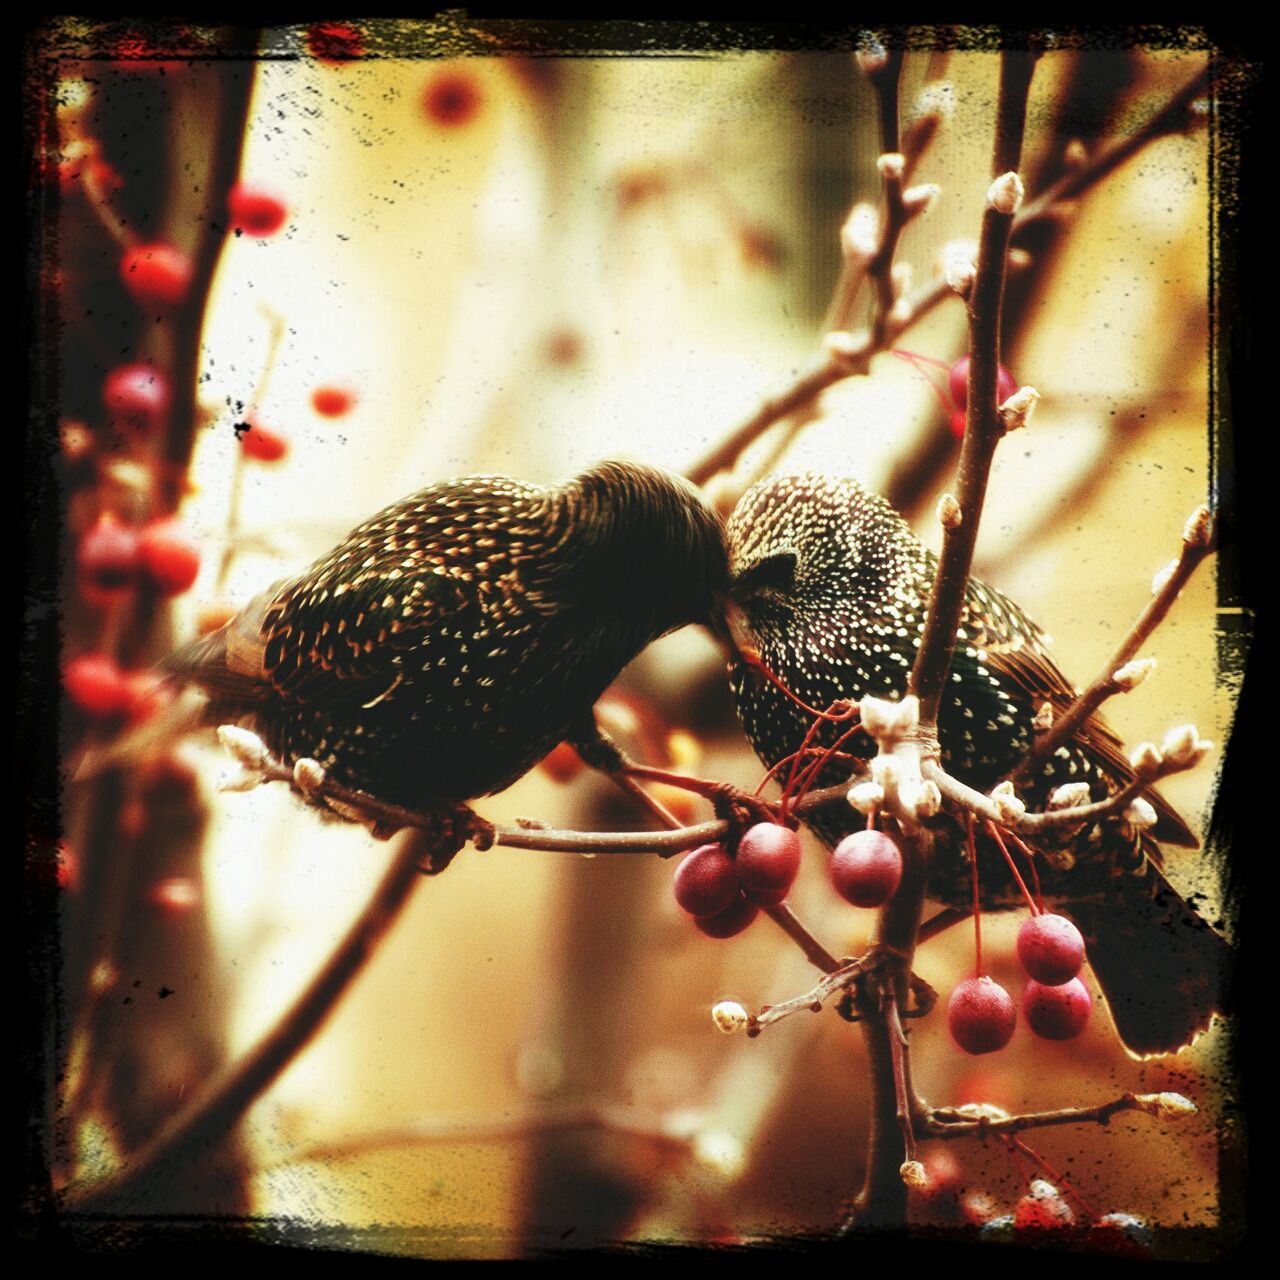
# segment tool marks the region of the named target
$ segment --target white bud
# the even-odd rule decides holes
[[[884,790],[877,782],[864,781],[852,785],[847,794],[848,803],[858,812],[867,816],[883,807],[885,796]]]
[[[1156,825],[1157,815],[1153,806],[1141,796],[1134,799],[1125,811],[1125,817],[1131,826],[1140,830],[1148,830]]]
[[[1142,777],[1152,777],[1159,771],[1163,761],[1162,753],[1153,743],[1143,742],[1130,753],[1130,763],[1138,775]]]
[[[1014,247],[1008,251],[1008,263],[1011,268],[1021,269],[1030,265],[1033,260],[1033,256],[1026,248]]]
[[[1131,691],[1140,685],[1155,669],[1157,665],[1155,658],[1143,658],[1129,661],[1115,671],[1112,678],[1114,684],[1123,692]]]
[[[1015,794],[1012,782],[1006,780],[999,783],[990,794],[990,798],[999,818],[1003,822],[1015,822],[1025,814],[1027,805]]]
[[[879,230],[879,218],[876,208],[867,202],[860,202],[854,205],[841,229],[840,240],[842,251],[847,258],[856,261],[868,260],[875,255],[878,246]]]
[[[1003,215],[1011,216],[1016,213],[1022,204],[1025,192],[1023,183],[1018,173],[1010,171],[996,178],[990,185],[987,195],[987,204]]]
[[[904,156],[898,152],[887,152],[878,156],[876,164],[881,177],[887,179],[901,179],[905,170],[906,162]]]
[[[929,818],[935,816],[940,812],[942,805],[942,794],[936,783],[931,780],[926,780],[921,783],[915,798],[914,811],[917,818]]]
[[[945,493],[939,500],[937,508],[937,518],[944,529],[953,530],[959,528],[963,521],[963,512],[957,499],[951,493]]]
[[[920,1161],[908,1160],[900,1166],[900,1175],[902,1180],[908,1187],[921,1188],[928,1186],[928,1180],[924,1166]]]
[[[1199,763],[1211,748],[1213,743],[1200,739],[1194,725],[1183,725],[1168,731],[1163,740],[1161,751],[1168,762],[1176,768],[1183,769],[1190,768]]]
[[[1186,522],[1182,536],[1183,542],[1192,547],[1204,547],[1209,545],[1213,532],[1213,523],[1212,514],[1208,505],[1201,505],[1190,516]]]
[[[1061,785],[1050,794],[1047,805],[1049,810],[1057,810],[1075,808],[1088,804],[1091,799],[1091,791],[1089,785],[1083,781]]]
[[[914,309],[909,298],[901,295],[893,304],[886,315],[891,324],[900,328],[904,328],[910,324],[915,313]]]
[[[843,331],[832,331],[823,337],[823,346],[831,356],[841,359],[855,359],[866,354],[866,338],[864,334],[854,334]]]
[[[882,753],[871,760],[870,767],[873,781],[880,786],[885,793],[897,791],[901,775],[901,769],[899,760],[895,755]]]
[[[255,789],[263,783],[264,777],[260,771],[241,770],[221,772],[216,778],[214,785],[216,790],[222,792],[247,792]]]
[[[746,1009],[738,1002],[725,1000],[716,1003],[711,1010],[713,1020],[718,1029],[725,1034],[731,1034],[744,1030],[748,1025],[749,1019]]]
[[[1153,576],[1151,589],[1153,595],[1159,595],[1164,591],[1173,577],[1178,567],[1178,560],[1172,560]]]
[[[977,1120],[999,1121],[1009,1119],[1009,1113],[1003,1109],[992,1104],[980,1103],[966,1103],[956,1107],[955,1112],[966,1119]]]
[[[866,694],[859,703],[859,714],[862,727],[871,736],[878,739],[892,732],[898,720],[898,709],[895,703]]]
[[[1180,1118],[1198,1113],[1198,1107],[1190,1100],[1177,1092],[1159,1092],[1161,1093],[1136,1095],[1134,1100],[1140,1110],[1166,1118]]]
[[[1030,420],[1036,405],[1041,398],[1040,393],[1033,387],[1023,385],[1000,405],[998,410],[1006,431],[1016,430],[1026,426]]]
[[[1033,728],[1038,731],[1043,732],[1048,730],[1052,727],[1054,720],[1053,708],[1050,702],[1044,701],[1039,708],[1033,720]]]
[[[918,696],[914,694],[907,694],[896,704],[895,731],[900,735],[906,736],[913,733],[918,726],[920,706]]]
[[[233,755],[246,769],[261,771],[269,762],[270,756],[266,745],[258,735],[237,725],[224,724],[217,728],[217,735],[221,745]]]
[[[900,298],[910,291],[913,281],[913,268],[911,262],[896,262],[891,269],[891,276],[895,298]]]
[[[888,57],[887,53],[880,41],[873,36],[866,36],[863,41],[863,47],[856,52],[855,59],[860,69],[869,76],[876,74],[887,65]]]
[[[948,287],[962,298],[967,298],[972,286],[976,273],[975,263],[977,247],[974,242],[966,240],[955,240],[947,243],[943,250],[943,271]]]
[[[326,770],[314,758],[302,757],[295,762],[293,772],[294,781],[299,790],[307,794],[312,794],[318,791],[323,787],[326,776]]]
[[[903,202],[908,217],[918,217],[927,214],[935,205],[940,195],[941,187],[935,183],[913,185],[903,193]]]
[[[947,81],[934,81],[925,85],[918,98],[916,110],[917,117],[936,115],[944,120],[948,120],[954,115],[956,94],[953,85]]]

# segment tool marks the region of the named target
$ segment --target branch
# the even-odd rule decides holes
[[[1185,524],[1179,556],[1157,579],[1153,595],[1119,647],[1095,679],[1052,724],[1051,728],[1038,739],[1010,776],[1015,783],[1030,774],[1060,746],[1072,738],[1076,729],[1086,722],[1109,697],[1132,688],[1143,677],[1132,670],[1124,670],[1157,627],[1162,623],[1174,602],[1201,562],[1212,553],[1214,540],[1211,515],[1208,507],[1203,506],[1194,511]]]
[[[422,879],[421,867],[434,853],[426,833],[418,832],[404,840],[379,885],[340,943],[292,1005],[259,1043],[217,1077],[199,1098],[167,1124],[116,1173],[100,1184],[68,1189],[67,1209],[78,1213],[107,1212],[139,1194],[149,1179],[161,1178],[185,1163],[209,1157],[232,1132],[252,1104],[275,1080],[316,1033],[374,953]]]
[[[996,404],[1001,338],[1001,310],[1007,259],[1014,218],[1022,198],[1021,180],[1017,178],[1026,108],[1035,57],[1030,51],[1006,51],[1002,56],[992,183],[983,219],[977,264],[970,292],[970,356],[966,429],[960,457],[957,486],[959,519],[945,523],[943,544],[921,644],[907,688],[921,699],[921,722],[930,729],[936,726],[938,710],[955,643],[995,448],[1005,431]]]
[[[1109,1102],[1092,1107],[1074,1108],[1010,1115],[995,1107],[985,1104],[969,1104],[958,1107],[929,1109],[916,1123],[926,1130],[919,1136],[927,1138],[985,1137],[991,1134],[1009,1134],[1032,1128],[1042,1128],[1081,1123],[1107,1124],[1113,1115],[1134,1110],[1172,1120],[1195,1114],[1199,1108],[1179,1093],[1140,1094],[1126,1093]]]

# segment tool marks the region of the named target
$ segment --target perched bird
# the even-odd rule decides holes
[[[853,480],[812,475],[766,479],[743,495],[727,526],[735,632],[791,692],[819,711],[838,699],[902,696],[919,647],[937,562],[888,503]],[[1195,837],[1157,792],[1146,794],[1158,817],[1148,833],[1116,814],[1035,859],[1046,896],[1062,904],[1086,937],[1089,959],[1126,1047],[1137,1056],[1176,1051],[1205,1029],[1218,1006],[1228,946],[1173,890],[1161,871],[1160,841],[1195,846]],[[985,792],[1014,768],[1034,742],[1034,717],[1046,701],[1057,712],[1069,705],[1076,692],[1050,659],[1044,634],[1012,600],[971,579],[938,722],[942,765],[959,780]],[[1059,785],[1083,781],[1098,800],[1134,778],[1121,743],[1096,714],[1020,788],[1021,799],[1038,808]],[[814,719],[747,662],[731,665],[731,682],[744,728],[759,757],[770,767],[799,749]],[[971,903],[971,870],[956,828],[930,874],[930,896],[962,909]],[[1014,905],[1012,876],[993,842],[981,841],[978,856],[985,905]],[[832,806],[814,812],[806,821],[829,846],[864,825],[863,817],[849,807]],[[847,760],[826,766],[816,785],[832,785],[850,776],[855,766]],[[872,740],[860,733],[843,748],[859,758],[875,754]],[[838,730],[825,724],[812,741],[830,744]]]
[[[448,808],[507,787],[564,739],[589,740],[594,732],[593,702],[647,643],[688,622],[714,622],[723,608],[728,573],[722,521],[684,479],[639,463],[607,462],[558,487],[541,487],[498,476],[477,476],[434,484],[397,502],[353,529],[337,546],[298,576],[271,586],[218,631],[181,649],[168,663],[170,671],[209,694],[204,723],[237,721],[255,730],[283,762],[314,758],[334,782],[416,811]]]

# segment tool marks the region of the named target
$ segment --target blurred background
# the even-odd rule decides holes
[[[129,698],[73,685],[62,728],[68,763],[146,713],[134,673],[326,550],[368,514],[428,482],[483,471],[554,483],[606,456],[687,468],[815,357],[840,265],[839,231],[853,201],[878,199],[874,100],[849,54],[775,50],[532,57],[521,32],[384,22],[234,32],[61,25],[44,43],[43,314],[59,359],[46,376],[65,483],[64,662],[107,656],[133,685]],[[701,936],[671,898],[671,861],[471,850],[417,891],[402,919],[317,1036],[259,1100],[219,1159],[146,1192],[132,1209],[266,1218],[283,1238],[429,1256],[509,1256],[616,1240],[706,1242],[829,1231],[862,1181],[867,1075],[860,1035],[832,1013],[792,1018],[755,1040],[720,1036],[708,1012],[723,997],[755,1009],[802,992],[817,975],[767,918],[728,942]],[[64,974],[55,1181],[107,1173],[270,1027],[334,945],[387,866],[389,850],[358,829],[321,823],[280,785],[238,795],[212,789],[228,758],[202,741],[66,791],[58,855]],[[1184,517],[1209,494],[1208,384],[1209,174],[1204,130],[1162,136],[1040,233],[1010,284],[1004,363],[1044,395],[1032,426],[999,449],[975,567],[1051,633],[1061,668],[1081,684],[1094,676],[1149,597],[1152,575],[1176,553]],[[1219,1137],[1232,1093],[1216,1030],[1178,1057],[1138,1063],[1124,1055],[1100,1001],[1084,1035],[1060,1045],[1020,1032],[1004,1053],[974,1060],[953,1046],[940,1011],[912,1026],[917,1086],[931,1103],[989,1102],[1015,1111],[1101,1103],[1126,1090],[1184,1092],[1203,1110],[1177,1127],[1142,1116],[1033,1134],[1032,1143],[1100,1213],[1125,1210],[1171,1228],[1217,1224]],[[737,464],[737,484],[764,470],[848,473],[889,495],[936,548],[935,506],[957,456],[939,391],[917,364],[885,355],[825,394],[789,444],[770,433]],[[601,721],[639,756],[753,788],[761,773],[737,727],[719,653],[705,633],[683,631],[642,654],[606,698]],[[1134,130],[1205,64],[1205,51],[1082,48],[1044,55],[1033,82],[1025,170],[1032,195],[1059,175],[1072,139],[1090,150]],[[996,55],[925,48],[907,55],[903,114],[929,82],[946,81],[947,117],[914,179],[941,185],[933,213],[909,227],[897,257],[929,284],[948,240],[976,235],[988,179]],[[1228,734],[1237,689],[1219,637],[1213,562],[1190,585],[1149,647],[1159,672],[1106,714],[1131,745],[1188,720],[1219,744]],[[175,510],[200,562],[190,589],[121,588],[81,551],[89,532],[142,524]],[[478,809],[495,822],[530,816],[563,827],[640,829],[645,816],[590,775],[538,769]],[[835,955],[859,953],[873,922],[830,892],[819,844],[810,837],[793,907]],[[163,428],[141,444],[103,384],[137,362],[167,381]],[[1026,1184],[1001,1149],[948,1143],[961,1183],[1010,1209]],[[138,244],[177,246],[195,272],[185,293],[141,295],[119,263]],[[897,344],[949,364],[965,347],[964,307],[952,298]],[[972,962],[972,931],[960,926],[921,949],[916,969],[944,995]],[[1221,909],[1213,857],[1171,850],[1169,876],[1213,920]],[[1214,758],[1162,788],[1195,831],[1204,831],[1214,786]],[[993,977],[1016,987],[1013,914],[984,922]],[[950,1222],[948,1205],[921,1198],[919,1222]]]

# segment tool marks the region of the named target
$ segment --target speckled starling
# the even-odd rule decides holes
[[[212,717],[249,723],[284,762],[314,757],[334,781],[414,810],[438,809],[501,790],[528,771],[559,741],[592,733],[592,703],[647,643],[687,622],[714,621],[722,607],[728,572],[722,523],[688,482],[650,466],[612,461],[596,467],[560,487],[541,487],[498,476],[477,476],[431,485],[369,518],[302,574],[269,588],[216,633],[183,649],[169,667],[212,695]]]
[[[888,503],[852,480],[803,475],[766,480],[745,493],[728,523],[732,597],[741,614],[738,624],[765,664],[797,696],[820,710],[840,698],[901,697],[917,655],[937,562]],[[1171,888],[1162,873],[1159,840],[1193,846],[1196,840],[1166,802],[1149,792],[1159,820],[1148,835],[1114,816],[1036,860],[1045,893],[1073,915],[1087,939],[1089,958],[1126,1047],[1136,1055],[1175,1051],[1207,1027],[1217,1004],[1227,945]],[[943,765],[959,779],[985,792],[1011,771],[1034,741],[1034,716],[1045,702],[1060,712],[1076,694],[1047,653],[1045,636],[1018,606],[997,591],[972,579],[938,720]],[[1119,741],[1097,714],[1021,788],[1022,798],[1035,808],[1061,783],[1086,782],[1097,800],[1134,777]],[[745,663],[734,665],[730,676],[744,728],[760,758],[770,766],[799,749],[813,719]],[[961,908],[970,902],[970,868],[954,829],[931,873],[930,896]],[[1008,867],[992,843],[979,842],[979,869],[988,905],[1014,905]],[[829,846],[864,824],[853,809],[835,806],[814,813],[810,824]],[[851,775],[853,764],[829,765],[817,784],[832,785]],[[870,739],[859,733],[849,749],[858,757],[875,753]],[[830,744],[835,730],[825,725],[816,741]]]

